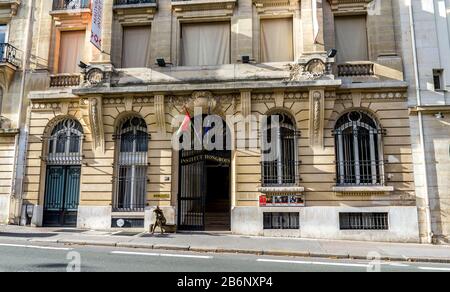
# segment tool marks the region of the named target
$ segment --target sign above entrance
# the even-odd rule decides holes
[[[211,161],[226,165],[230,165],[231,163],[231,159],[215,155],[209,154],[197,154],[199,155],[195,155],[181,158],[181,164],[184,165],[192,164],[193,163],[203,161]]]

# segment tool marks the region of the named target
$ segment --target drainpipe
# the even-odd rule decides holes
[[[19,106],[17,118],[18,126],[20,130],[19,135],[16,135],[15,144],[15,149],[12,184],[11,191],[14,197],[14,218],[13,218],[15,224],[19,224],[22,215],[23,193],[23,182],[27,143],[28,129],[26,121],[22,123],[23,115],[23,109],[25,97],[25,91],[27,74],[29,70],[29,67],[31,52],[33,29],[33,19],[35,4],[35,0],[29,0],[29,8],[25,33],[25,47],[22,59],[22,67],[23,69],[20,87]]]
[[[426,160],[425,145],[424,129],[423,122],[423,115],[421,111],[418,111],[420,146],[422,155],[424,172],[424,190],[426,219],[427,231],[427,243],[432,243],[433,235],[432,225],[431,218],[430,201],[428,185],[427,166]],[[409,0],[409,15],[411,36],[414,71],[414,76],[415,82],[417,103],[417,107],[422,106],[419,74],[419,69],[417,55],[416,39],[414,23],[413,7],[412,0]]]

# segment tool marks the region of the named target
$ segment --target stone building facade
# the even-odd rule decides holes
[[[449,45],[450,41],[449,11],[450,5],[447,1],[419,1],[413,0],[411,6],[405,7],[404,12],[405,20],[413,26],[405,26],[404,31],[411,35],[411,39],[404,43],[405,76],[410,85],[409,94],[409,102],[411,118],[413,157],[415,171],[416,191],[418,199],[420,229],[422,230],[421,237],[423,242],[449,242],[450,226],[449,216],[450,190],[448,182],[450,166],[450,125],[449,108],[450,96],[448,92],[450,81],[449,71],[450,65]]]
[[[21,99],[22,92],[23,64],[23,55],[26,45],[25,32],[27,28],[29,9],[30,5],[19,0],[1,0],[0,3],[0,224],[6,224],[10,222],[9,219],[14,217],[14,210],[20,209],[15,194],[15,173],[17,162],[16,157],[17,157],[19,141],[19,129],[23,127],[25,119],[24,111],[26,110],[27,106],[24,98]],[[21,100],[24,101],[24,106],[21,105]]]
[[[25,206],[30,206],[33,226],[65,225],[96,229],[127,228],[149,228],[156,205],[164,211],[168,225],[178,230],[229,230],[236,234],[414,242],[419,242],[419,228],[414,181],[408,103],[408,84],[404,81],[401,26],[395,20],[400,11],[396,1],[344,0],[317,1],[299,0],[231,0],[151,1],[103,0],[101,52],[90,43],[92,9],[90,1],[82,1],[72,7],[68,1],[37,1],[32,52],[34,57],[32,78],[46,82],[45,88],[31,90],[28,95],[30,104],[27,123],[29,130],[23,197]],[[281,122],[253,128],[247,136],[239,135],[241,129],[227,123],[232,143],[244,142],[246,146],[223,150],[178,151],[173,148],[173,136],[180,126],[172,121],[178,116],[203,117],[197,111],[226,119],[230,117],[259,120],[263,116],[278,117]],[[270,134],[277,143],[275,158],[267,161],[265,150],[253,142]],[[200,127],[201,135],[209,130]]]

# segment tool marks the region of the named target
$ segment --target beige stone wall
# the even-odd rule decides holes
[[[104,139],[105,147],[104,152],[96,150],[93,144],[89,114],[77,100],[49,102],[34,102],[31,108],[37,108],[32,111],[30,122],[30,128],[29,149],[27,155],[27,169],[25,181],[25,197],[27,202],[42,205],[44,201],[45,185],[45,162],[41,160],[47,152],[45,138],[59,119],[66,117],[72,117],[78,120],[83,126],[84,133],[83,150],[83,161],[81,177],[80,200],[80,205],[89,206],[108,206],[112,204],[114,167],[116,143],[114,137],[118,121],[128,114],[136,114],[142,117],[146,122],[151,136],[148,153],[149,165],[147,174],[149,181],[147,185],[147,204],[154,204],[156,195],[165,194],[170,196],[163,199],[156,199],[162,205],[170,205],[171,181],[166,182],[165,177],[172,177],[172,158],[171,137],[163,134],[156,130],[153,101],[151,97],[141,98],[137,97],[119,98],[105,98],[102,118],[104,125]],[[67,107],[66,112],[61,108]],[[128,102],[132,100],[132,106]]]
[[[324,148],[312,147],[310,143],[309,96],[307,91],[281,93],[285,98],[280,102],[274,97],[280,93],[254,93],[251,97],[251,113],[257,117],[266,114],[271,109],[278,108],[289,112],[295,118],[297,129],[302,133],[298,143],[300,183],[305,188],[306,202],[307,206],[338,206],[343,204],[351,206],[415,206],[413,171],[408,112],[406,108],[406,92],[378,92],[371,91],[354,93],[346,92],[326,92],[324,140]],[[151,137],[148,154],[149,162],[148,172],[147,201],[149,205],[176,205],[178,190],[178,155],[172,150],[171,135],[174,130],[171,126],[172,118],[184,113],[182,106],[166,96],[165,122],[167,133],[163,134],[157,126],[153,97],[144,96],[103,98],[103,122],[105,142],[105,152],[96,151],[92,143],[92,137],[88,114],[76,100],[70,101],[67,107],[67,114],[62,111],[64,102],[33,102],[26,176],[26,200],[42,205],[45,181],[45,165],[41,159],[44,154],[42,139],[54,120],[66,116],[73,116],[81,122],[84,128],[83,158],[80,205],[107,206],[112,203],[113,191],[114,162],[116,145],[113,138],[119,120],[128,114],[137,114],[146,120]],[[365,195],[344,195],[333,192],[332,188],[336,185],[334,138],[332,132],[335,123],[341,114],[353,109],[365,110],[373,115],[386,131],[383,142],[385,165],[386,185],[395,188],[392,193],[369,193]],[[257,148],[237,149],[233,151],[232,202],[234,206],[257,206],[260,194],[258,189],[261,185],[261,150]],[[226,101],[222,103],[220,115],[224,117],[242,114],[240,98],[238,93],[230,95],[233,103]],[[170,195],[161,200],[160,195]]]
[[[286,94],[284,106],[280,108],[288,111],[296,118],[297,128],[301,133],[298,145],[299,161],[301,161],[299,169],[301,180],[300,185],[305,187],[306,202],[307,206],[337,206],[345,203],[352,206],[399,205],[415,205],[414,184],[408,112],[406,108],[405,93],[400,94],[404,98],[396,99],[363,99],[353,101],[350,94],[338,94],[336,99],[331,92],[326,101],[326,126],[324,130],[324,149],[310,147],[309,126],[309,101],[307,92]],[[343,195],[333,192],[332,188],[336,185],[335,150],[335,144],[332,132],[337,118],[343,113],[352,109],[361,109],[373,114],[380,121],[381,127],[387,131],[383,141],[385,165],[385,174],[393,177],[385,184],[394,187],[394,192],[387,194],[374,194],[350,196]],[[236,175],[237,179],[236,206],[257,206],[259,194],[258,189],[261,185],[261,153],[259,149],[237,150],[236,157]],[[272,94],[253,94],[252,113],[256,115],[265,115],[269,109],[277,108]],[[362,94],[372,97],[373,93]],[[289,98],[296,95],[295,99]]]

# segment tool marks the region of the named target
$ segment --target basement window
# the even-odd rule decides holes
[[[389,230],[388,221],[388,213],[339,213],[340,230]]]
[[[264,228],[265,230],[270,229],[299,229],[299,213],[297,212],[265,212],[264,215]]]
[[[441,69],[434,69],[433,72],[433,78],[434,90],[437,91],[443,90],[443,83],[442,85],[443,79],[443,70]]]

